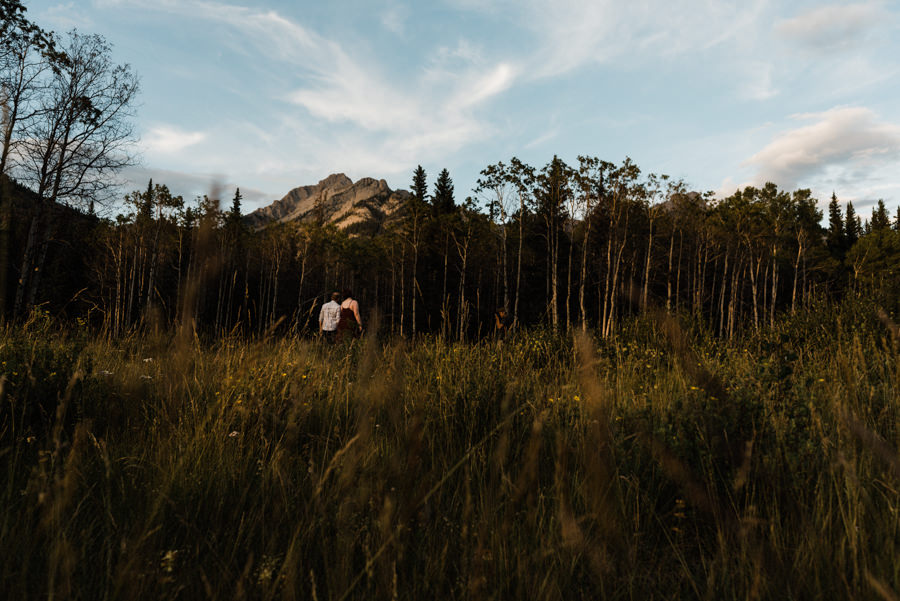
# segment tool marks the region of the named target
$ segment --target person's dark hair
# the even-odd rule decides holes
[[[331,293],[331,300],[333,301],[337,301],[341,299],[341,296],[339,292],[335,291]]]
[[[344,289],[342,293],[343,299],[345,300],[349,298],[352,298],[353,295],[351,290],[349,289]]]

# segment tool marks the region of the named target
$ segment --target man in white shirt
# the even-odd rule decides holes
[[[334,342],[335,333],[340,317],[341,308],[339,303],[337,302],[340,298],[340,294],[334,291],[331,295],[331,301],[322,305],[319,316],[319,331],[320,335],[324,335],[326,341],[330,343]]]

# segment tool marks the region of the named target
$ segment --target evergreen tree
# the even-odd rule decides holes
[[[873,208],[872,217],[870,223],[870,228],[872,232],[875,232],[890,229],[890,219],[883,200],[879,199],[877,205]]]
[[[454,188],[452,180],[447,169],[445,167],[440,173],[435,184],[434,194],[432,198],[432,205],[436,215],[442,215],[451,213],[455,207],[454,192]]]
[[[852,247],[862,234],[862,225],[859,218],[856,214],[851,201],[847,205],[845,227],[847,248]]]
[[[426,173],[422,166],[418,165],[414,171],[411,189],[417,201],[421,203],[425,202],[427,198],[427,186]]]
[[[230,210],[226,213],[225,220],[226,225],[229,229],[236,230],[240,226],[242,218],[242,213],[241,206],[242,196],[239,188],[236,188],[232,203]]]
[[[898,206],[897,209],[896,216],[894,222],[894,230],[899,231],[900,231],[900,206]]]
[[[154,203],[154,192],[153,181],[152,178],[148,181],[148,186],[142,198],[140,209],[140,217],[149,222],[152,218],[152,214]]]
[[[829,228],[827,236],[827,245],[832,254],[840,254],[847,245],[847,241],[845,233],[844,220],[839,203],[834,192],[833,192],[829,206]],[[852,205],[848,205],[848,214],[852,209]]]

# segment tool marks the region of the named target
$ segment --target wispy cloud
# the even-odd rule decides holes
[[[551,140],[555,139],[559,134],[559,129],[556,127],[542,134],[528,142],[524,146],[525,149],[539,148]]]
[[[740,37],[759,19],[766,5],[766,0],[736,1],[674,0],[664,3],[650,1],[620,2],[616,0],[488,0],[476,2],[469,0],[447,0],[459,9],[481,11],[511,20],[523,29],[531,31],[538,41],[536,51],[527,59],[529,70],[538,78],[562,76],[587,64],[642,61],[651,58],[676,56],[691,51],[709,49]]]
[[[150,10],[159,10],[225,26],[238,33],[241,53],[251,50],[271,68],[272,62],[285,64],[283,85],[290,86],[281,93],[280,100],[302,109],[319,124],[330,124],[329,133],[304,138],[304,146],[317,145],[315,156],[307,152],[307,159],[320,160],[323,154],[337,152],[342,155],[368,153],[372,155],[361,163],[406,169],[417,161],[428,160],[429,154],[453,152],[490,134],[491,127],[478,116],[479,108],[512,86],[519,72],[513,65],[503,61],[484,63],[473,61],[475,50],[462,44],[457,50],[451,76],[435,84],[430,67],[424,67],[412,77],[389,76],[377,56],[356,54],[341,44],[277,12],[204,0],[152,3],[147,0],[127,0]],[[196,139],[179,136],[174,132],[156,132],[156,136],[148,139],[152,149],[159,149]],[[403,15],[403,6],[395,4],[398,18]]]
[[[790,188],[811,180],[816,176],[825,179],[834,179],[844,173],[852,173],[857,176],[875,171],[892,164],[900,157],[900,125],[882,121],[876,113],[866,107],[838,107],[825,112],[796,115],[793,119],[811,123],[779,134],[761,150],[745,161],[744,165],[758,170],[753,183],[772,181],[783,187]]]
[[[49,7],[37,15],[38,21],[45,27],[58,31],[64,31],[76,28],[87,29],[92,27],[93,23],[91,19],[85,16],[83,12],[76,7],[74,2],[65,2]]]
[[[142,142],[144,147],[149,153],[165,155],[176,153],[189,147],[203,142],[207,137],[207,133],[198,131],[192,132],[185,132],[176,127],[168,125],[162,125],[150,129],[144,136]]]
[[[776,23],[775,31],[786,40],[799,43],[820,50],[834,50],[857,44],[862,41],[877,27],[885,22],[889,15],[882,2],[867,2],[865,3],[821,6]]]

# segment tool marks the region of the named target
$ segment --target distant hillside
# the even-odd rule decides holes
[[[354,183],[350,178],[343,174],[332,174],[315,185],[297,187],[280,199],[247,215],[244,220],[256,230],[272,222],[286,223],[295,221],[331,223],[342,229],[371,233],[377,232],[398,218],[406,201],[411,197],[411,193],[403,190],[391,190],[383,179],[363,178]]]

